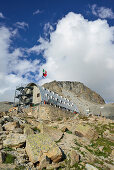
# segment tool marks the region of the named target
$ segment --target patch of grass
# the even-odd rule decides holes
[[[19,165],[21,166],[17,166],[14,170],[25,170],[27,168],[25,166]]]
[[[53,128],[57,129],[59,127],[55,126]]]
[[[74,142],[77,146],[81,147],[82,145],[77,142],[77,140],[74,140]]]
[[[71,134],[72,134],[72,132],[68,130],[66,130],[66,133]]]
[[[110,127],[109,131],[110,129],[110,133],[114,133],[114,123],[109,123],[109,129]]]
[[[66,165],[59,165],[61,166],[57,168],[57,170],[61,170],[66,167],[64,166]]]
[[[9,147],[4,147],[3,150],[6,151],[14,151],[14,149]]]
[[[104,164],[104,162],[99,160],[96,158],[94,162],[95,163],[102,165]]]
[[[90,119],[88,117],[83,115],[79,115],[80,116],[78,117],[84,121],[88,121]]]
[[[4,162],[2,162],[6,164],[9,163],[14,163],[14,161],[16,158],[16,157],[8,153],[6,153]]]
[[[76,163],[70,168],[73,168],[74,166],[75,170],[82,170],[86,168],[84,166],[79,164],[80,163]]]
[[[95,127],[96,131],[102,136],[100,137],[103,137],[103,133],[107,130],[111,131],[110,132],[110,133],[114,133],[114,123],[111,123],[107,124],[103,124],[105,125],[99,124],[96,126]]]
[[[57,121],[62,121],[63,119],[64,118],[61,117],[57,118]]]
[[[114,143],[106,139],[101,137],[102,138],[98,138],[96,141],[92,141],[91,148],[92,146],[95,150],[88,148],[88,146],[85,146],[86,149],[93,154],[97,155],[98,156],[102,156],[107,157],[111,154],[112,148],[111,150],[111,146],[114,146]],[[98,149],[100,146],[104,146],[103,150],[101,151]]]

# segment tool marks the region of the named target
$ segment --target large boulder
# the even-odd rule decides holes
[[[41,133],[45,133],[49,135],[51,137],[53,137],[51,138],[55,141],[59,141],[62,137],[63,135],[63,131],[62,133],[61,130],[45,125],[47,124],[41,123],[38,125],[38,129],[40,129]]]
[[[98,134],[94,128],[87,124],[77,124],[75,130],[74,131],[75,135],[80,137],[84,137],[90,140],[93,140],[91,139],[96,140],[98,138]]]
[[[49,158],[54,162],[58,162],[60,161],[62,157],[62,153],[58,146],[56,144],[49,135],[40,133],[41,134],[36,134],[27,136],[26,145],[26,151],[29,157],[29,160],[33,163],[39,162],[41,161],[41,157],[44,155],[45,155]]]
[[[14,131],[16,129],[14,128],[19,128],[20,127],[19,122],[9,122],[3,125],[3,126],[6,131]]]
[[[87,169],[85,170],[99,170],[97,168],[89,164],[86,164],[85,168]]]
[[[22,134],[14,133],[12,133],[8,135],[6,139],[6,140],[3,141],[3,146],[8,147],[14,147],[19,148],[17,147],[23,146],[26,140],[26,135]]]
[[[80,160],[80,156],[79,153],[78,155],[76,151],[72,149],[68,154],[70,158],[71,162],[70,161],[70,166],[73,166],[76,162],[77,164]]]

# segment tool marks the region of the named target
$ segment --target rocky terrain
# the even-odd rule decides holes
[[[69,99],[75,103],[79,109],[80,113],[78,114],[71,114],[67,111],[48,105],[40,105],[38,111],[35,107],[31,108],[27,108],[23,110],[23,113],[17,113],[17,110],[9,109],[12,107],[12,103],[8,102],[1,102],[0,105],[0,170],[65,170],[114,170],[114,120],[108,119],[104,117],[100,116],[95,116],[94,112],[99,112],[99,107],[105,108],[105,109],[108,114],[111,110],[114,115],[114,104],[105,104],[105,103],[102,97],[85,86],[81,83],[77,82],[58,82],[54,81],[54,82],[44,84],[44,87],[49,89]],[[85,114],[85,112],[89,108],[93,114]]]
[[[53,121],[45,120],[32,117],[28,114],[23,113],[19,114],[13,112],[3,116],[1,112],[0,125],[0,169],[9,170],[9,169],[18,170],[41,170],[45,169],[50,170],[61,170],[59,169],[68,170],[98,170],[114,170],[114,165],[113,163],[114,159],[114,123],[112,120],[100,117],[92,116],[85,117],[78,114],[71,118],[67,118],[63,117],[57,120]]]

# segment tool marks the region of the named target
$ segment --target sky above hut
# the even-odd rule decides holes
[[[104,98],[106,102],[114,102],[114,0],[15,0],[0,0],[0,101],[13,100],[15,88],[19,85],[33,82],[40,85],[54,80],[61,81],[78,81],[83,83],[90,88],[98,93]],[[44,68],[47,72],[47,77],[43,79],[42,74]]]

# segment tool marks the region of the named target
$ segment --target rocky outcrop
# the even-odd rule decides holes
[[[97,168],[89,164],[86,164],[85,168],[87,169],[85,170],[99,170]]]
[[[76,127],[74,133],[75,135],[81,137],[85,137],[90,140],[96,140],[98,138],[98,134],[94,128],[87,124],[80,124],[76,125]]]
[[[3,126],[6,131],[12,131],[16,129],[14,128],[19,128],[20,127],[19,122],[9,122],[3,125]]]
[[[91,102],[93,102],[99,104],[104,104],[105,102],[104,100],[100,95],[93,91],[82,83],[78,82],[62,81],[52,81],[52,82],[44,84],[43,86],[46,88],[51,90],[59,94],[60,95],[64,94],[63,93],[63,88],[66,92],[69,91],[71,92],[78,97],[82,98]]]
[[[113,169],[113,159],[114,155],[113,146],[113,142],[112,138],[113,134],[114,124],[113,120],[108,119],[100,117],[92,116],[87,117],[77,114],[75,116],[61,119],[57,120],[53,120],[47,121],[32,117],[31,118],[26,115],[22,114],[18,114],[17,116],[5,116],[0,119],[1,130],[0,133],[0,168],[5,170],[10,169],[34,169],[32,170],[39,169],[72,169],[70,170],[79,169],[87,169],[89,170],[98,168],[99,169]],[[10,128],[9,130],[10,126],[6,131],[5,126],[8,123],[15,126],[15,122],[19,122],[20,127],[14,126],[13,132]]]
[[[78,155],[76,151],[72,149],[69,153],[70,158],[71,162],[70,161],[70,166],[72,166],[76,163],[79,163],[80,159],[80,155],[79,154]]]
[[[31,127],[26,125],[24,128],[24,134],[28,136],[29,135],[34,134],[34,131],[30,128]]]
[[[43,123],[41,123],[38,125],[38,129],[42,130],[41,131],[41,133],[45,134],[44,133],[49,135],[54,141],[58,141],[62,138],[63,134],[61,131],[61,130],[51,127],[48,126]]]
[[[38,134],[30,135],[28,136],[26,142],[26,151],[29,157],[29,160],[33,163],[39,162],[41,161],[41,157],[44,155],[51,159],[54,162],[58,162],[60,161],[62,157],[62,153],[58,146],[57,147],[56,143],[52,140],[53,139],[46,134],[44,134],[40,133],[42,134]]]
[[[24,145],[24,144],[26,140],[26,136],[23,134],[14,133],[10,133],[7,137],[6,140],[3,141],[3,146],[6,147],[16,147],[17,148],[23,145]]]
[[[62,81],[52,81],[52,82],[44,84],[43,86],[48,89],[53,91],[66,98],[73,102],[77,107],[80,113],[85,114],[91,111],[90,108],[95,107],[98,105],[99,105],[99,107],[104,104],[105,104],[105,102],[104,100],[100,95],[93,91],[82,83],[78,82]]]

